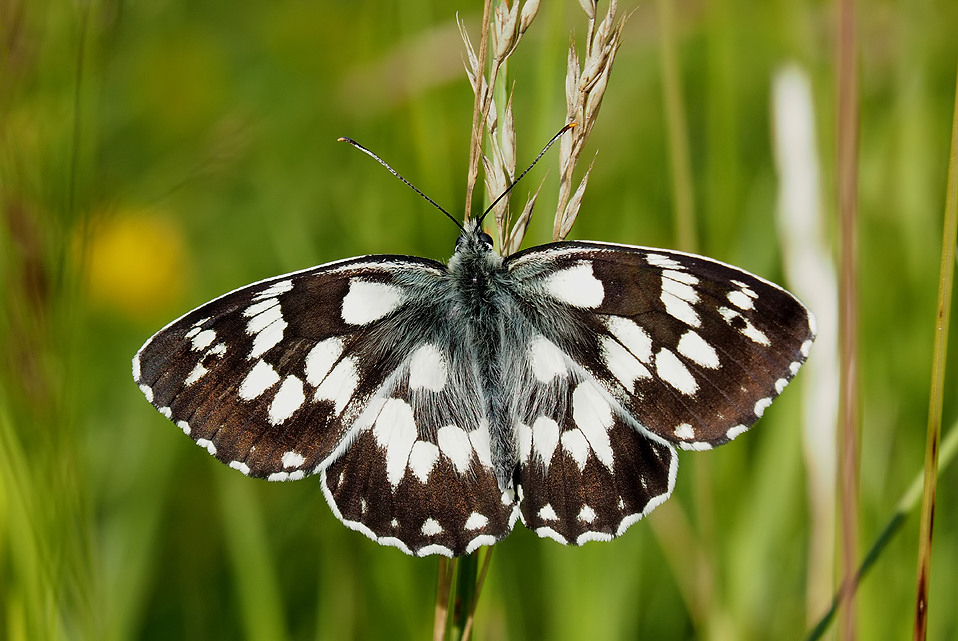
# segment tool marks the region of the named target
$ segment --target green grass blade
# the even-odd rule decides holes
[[[958,235],[958,85],[956,85],[944,226],[942,245],[938,301],[935,328],[935,337],[924,470],[924,487],[922,505],[918,557],[919,564],[918,571],[914,638],[923,641],[927,635],[927,618],[928,594],[931,566],[931,553],[937,480],[938,455],[943,407],[946,359],[955,264],[955,246]]]

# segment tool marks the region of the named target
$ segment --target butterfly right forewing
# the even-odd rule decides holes
[[[545,297],[559,297],[568,320],[561,325],[577,328],[556,338],[564,350],[584,366],[644,430],[686,449],[707,449],[730,440],[750,427],[799,370],[814,338],[814,321],[806,308],[789,293],[761,278],[711,259],[673,251],[589,242],[551,244],[512,256],[509,266],[532,289],[536,284]]]

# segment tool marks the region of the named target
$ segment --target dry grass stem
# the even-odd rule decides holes
[[[596,2],[579,0],[588,18],[588,24],[584,56],[581,66],[574,43],[570,44],[566,81],[567,122],[575,122],[579,125],[560,141],[560,176],[559,197],[554,220],[553,240],[562,240],[567,236],[577,216],[582,197],[588,178],[588,171],[574,189],[573,177],[577,164],[596,120],[620,43],[620,35],[625,19],[616,22],[617,1],[611,0],[606,16],[600,23],[596,24]]]
[[[466,217],[470,214],[472,193],[478,172],[478,159],[482,159],[487,189],[492,198],[499,196],[510,184],[515,172],[516,141],[509,99],[500,124],[495,106],[494,95],[500,73],[509,57],[514,51],[538,12],[539,0],[527,0],[526,2],[500,3],[493,11],[484,10],[483,39],[478,56],[460,19],[460,31],[467,51],[466,70],[475,95],[472,141],[475,152],[475,162],[471,155],[467,189]],[[500,247],[504,244],[504,229],[509,229],[508,213],[509,201],[508,196],[496,207],[496,218],[499,229],[498,235]],[[481,141],[484,132],[488,132],[492,150],[489,158],[481,155]],[[485,71],[485,46],[487,32],[491,42],[488,74]]]

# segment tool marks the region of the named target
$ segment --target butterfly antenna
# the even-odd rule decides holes
[[[452,220],[461,231],[465,231],[462,224],[454,217],[442,207],[401,175],[376,154],[351,138],[345,137],[341,137],[336,140],[342,142],[347,142],[359,150],[368,155],[377,161],[393,175]]]
[[[505,197],[534,166],[555,142],[567,131],[577,126],[577,123],[573,122],[566,125],[555,134],[543,148],[531,163],[512,183],[507,189],[494,200],[478,219],[478,224],[481,226],[482,221],[489,212]]]

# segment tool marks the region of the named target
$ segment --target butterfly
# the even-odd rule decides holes
[[[449,263],[402,255],[371,255],[333,262],[247,285],[192,310],[148,339],[132,360],[133,377],[148,401],[213,456],[245,475],[279,482],[317,475],[332,513],[348,527],[414,556],[466,554],[507,537],[518,519],[538,535],[571,545],[615,538],[669,497],[676,483],[677,449],[706,450],[734,439],[757,421],[805,362],[815,335],[813,316],[793,295],[764,279],[710,258],[675,251],[587,241],[554,242],[502,257],[479,219],[465,222]]]
[[[502,257],[481,222],[508,190],[480,216],[461,223],[360,143],[342,138],[373,158],[447,216],[461,231],[448,264],[414,256],[376,255],[347,259],[260,281],[228,293],[185,314],[153,335],[133,357],[133,377],[150,403],[212,455],[244,475],[287,482],[318,474],[328,504],[339,521],[376,541],[415,556],[467,554],[506,537],[519,519],[539,536],[574,545],[617,537],[671,495],[678,466],[677,449],[706,450],[734,439],[757,421],[805,362],[815,336],[814,317],[792,294],[762,278],[712,259],[675,251],[587,241],[558,241]],[[570,127],[569,123],[552,138],[536,160]]]

